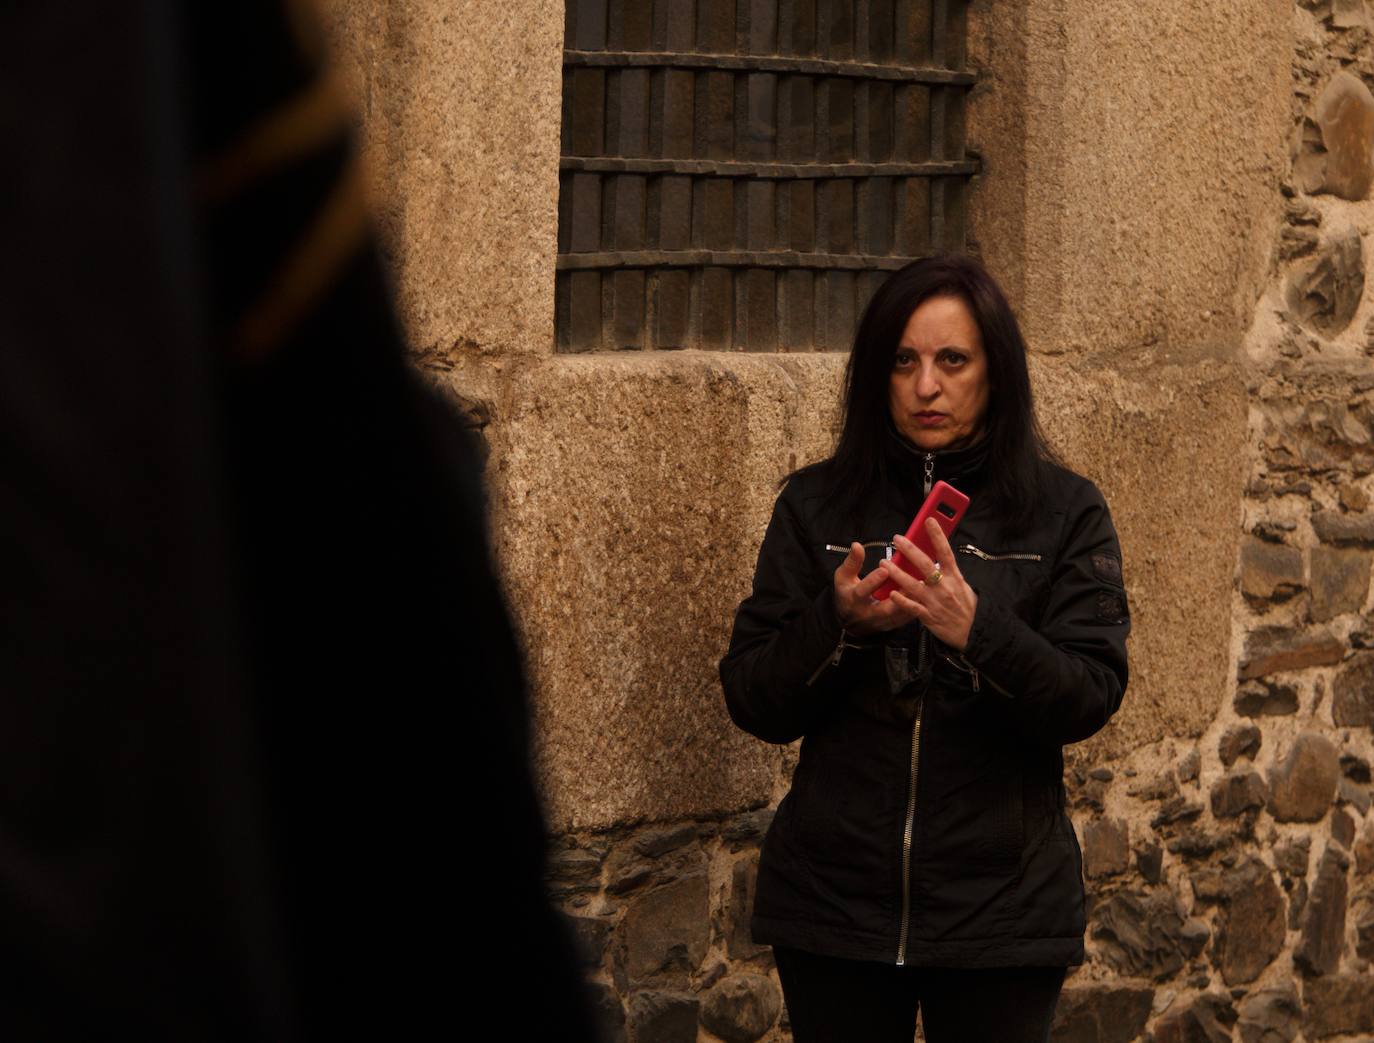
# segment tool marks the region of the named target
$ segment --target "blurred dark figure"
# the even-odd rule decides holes
[[[542,892],[542,827],[529,771],[523,683],[515,643],[489,561],[473,450],[449,409],[409,371],[365,217],[347,110],[323,73],[308,18],[282,3],[17,3],[0,7],[0,134],[0,526],[0,1038],[196,1040],[386,1038],[465,1034],[484,1013],[508,1017],[511,1039],[589,1039],[573,957]]]

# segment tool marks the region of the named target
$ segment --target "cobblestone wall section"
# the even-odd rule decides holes
[[[1107,764],[1066,750],[1067,783],[1089,889],[1088,960],[1068,980],[1052,1037],[1060,1043],[1219,1043],[1346,1043],[1374,1038],[1374,793],[1374,626],[1369,615],[1374,546],[1374,306],[1366,298],[1364,269],[1374,210],[1367,198],[1374,175],[1374,13],[1363,0],[1301,0],[1295,8],[1292,178],[1281,188],[1286,220],[1274,245],[1269,283],[1248,338],[1251,458],[1241,524],[1244,533],[1232,599],[1215,607],[1234,619],[1233,679],[1202,739],[1151,743]],[[721,821],[661,823],[558,838],[550,876],[558,900],[573,920],[610,1042],[657,1043],[790,1039],[770,954],[750,941],[747,923],[759,847],[771,811],[760,809]]]

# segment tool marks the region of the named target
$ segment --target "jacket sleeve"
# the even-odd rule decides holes
[[[841,648],[844,633],[837,616],[831,582],[816,590],[807,545],[795,506],[786,488],[777,501],[760,550],[750,596],[739,605],[728,650],[719,667],[728,711],[738,726],[765,741],[782,744],[800,738],[830,695],[836,671],[832,664]]]
[[[1025,732],[1061,745],[1083,740],[1100,730],[1119,707],[1128,679],[1126,640],[1131,627],[1122,578],[1120,545],[1104,498],[1092,483],[1084,482],[1069,511],[1053,564],[1048,599],[1037,630],[994,599],[980,596],[964,656],[994,687],[1010,699],[1009,708]]]

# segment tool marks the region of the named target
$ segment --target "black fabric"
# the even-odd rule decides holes
[[[1031,528],[1012,532],[978,495],[996,462],[978,447],[928,456],[893,443],[889,485],[854,526],[825,496],[831,478],[823,464],[795,475],[778,498],[757,562],[752,593],[740,606],[721,674],[728,710],[738,725],[770,743],[803,742],[790,790],[779,806],[763,847],[753,921],[755,940],[843,958],[950,967],[1067,966],[1083,958],[1084,902],[1079,845],[1064,809],[1061,746],[1096,733],[1117,709],[1126,685],[1129,620],[1120,586],[1102,581],[1093,559],[1121,554],[1106,504],[1092,483],[1061,468],[1050,468],[1046,497]],[[904,530],[923,502],[925,464],[972,499],[953,541],[961,570],[980,598],[963,655],[932,639],[919,624],[857,641],[844,639],[834,609],[833,574],[851,540],[879,543]],[[908,874],[902,865],[914,759],[916,772]],[[1102,619],[1098,597],[1105,592],[1119,599],[1120,616]],[[906,663],[905,685],[893,692],[894,663]]]
[[[773,950],[795,1043],[912,1043],[919,1007],[923,1037],[929,1043],[1046,1043],[1064,978],[1063,967],[1016,967],[977,969],[919,968],[835,958],[779,947]]]
[[[268,288],[347,162],[346,128],[253,184],[250,194],[208,208],[194,191],[197,162],[295,97],[320,72],[287,34],[287,4],[255,1],[223,8],[142,0],[123,4],[11,3],[0,12],[0,121],[10,157],[0,172],[0,526],[0,1039],[197,1041],[420,1038],[517,983],[521,1030],[532,1038],[591,1039],[570,943],[542,894],[543,827],[532,782],[520,658],[487,550],[476,456],[452,409],[410,371],[374,250],[365,235],[265,353],[245,362],[227,349],[237,314]]]

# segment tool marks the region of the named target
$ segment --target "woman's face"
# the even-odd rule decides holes
[[[967,304],[959,297],[940,296],[927,299],[912,312],[897,346],[891,371],[889,400],[892,417],[899,432],[920,449],[931,451],[960,447],[974,441],[981,431],[989,395],[987,364],[979,328]]]

